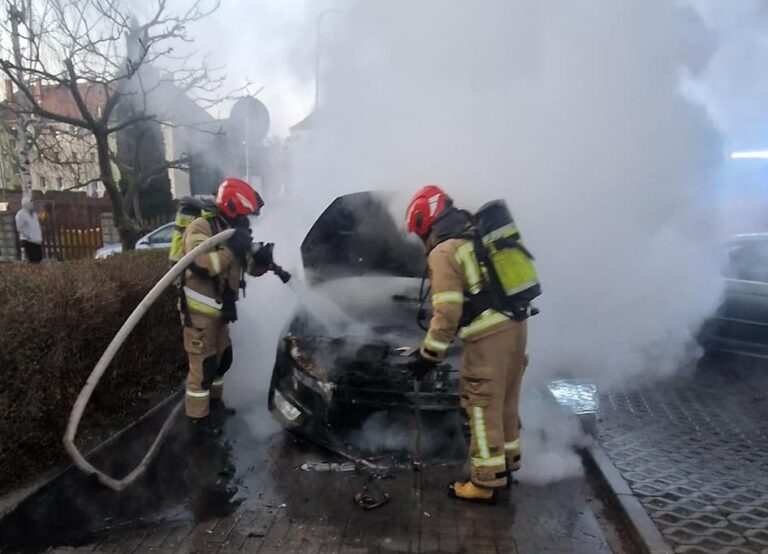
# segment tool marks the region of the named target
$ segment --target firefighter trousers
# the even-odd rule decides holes
[[[514,471],[520,468],[519,405],[521,384],[526,365],[527,323],[514,321],[511,326],[489,336],[465,343],[460,374],[459,390],[461,403],[469,419],[471,435],[470,454],[471,481],[477,485],[487,487],[500,487],[507,484],[507,471]]]
[[[221,399],[223,392],[223,376],[232,364],[232,348],[227,325],[219,319],[190,312],[188,321],[191,325],[184,325],[183,333],[185,350],[188,356],[189,366],[186,382],[185,407],[186,415],[191,418],[202,418],[210,413],[210,399]]]

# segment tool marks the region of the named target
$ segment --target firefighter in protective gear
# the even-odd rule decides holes
[[[465,342],[459,378],[460,402],[469,419],[471,433],[470,452],[470,480],[450,483],[448,493],[461,499],[493,503],[496,489],[507,486],[512,472],[520,468],[519,407],[520,388],[526,363],[526,322],[515,320],[483,303],[484,291],[484,268],[478,263],[473,244],[467,234],[472,224],[467,213],[454,208],[451,198],[438,187],[431,185],[419,190],[410,203],[406,215],[408,231],[418,235],[427,247],[433,311],[427,334],[420,347],[419,356],[411,363],[415,378],[421,378],[443,359],[456,334]]]
[[[182,248],[184,255],[212,236],[232,227],[236,231],[226,244],[197,257],[183,274],[179,306],[182,317],[184,346],[188,356],[189,368],[186,382],[185,413],[194,422],[208,421],[211,400],[221,400],[223,392],[223,376],[231,366],[233,355],[227,324],[237,319],[235,303],[238,297],[239,288],[244,287],[244,273],[259,277],[272,266],[271,245],[253,244],[248,215],[258,215],[264,202],[248,183],[234,178],[227,178],[219,187],[216,202],[217,212],[204,212],[187,226],[182,236]]]

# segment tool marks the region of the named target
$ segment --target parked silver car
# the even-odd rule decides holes
[[[722,302],[714,316],[705,323],[700,332],[700,341],[708,352],[724,352],[768,358],[768,233],[737,235],[726,244],[724,276],[726,281],[726,287]]]
[[[170,222],[150,232],[138,240],[136,244],[136,249],[159,249],[170,248],[172,235],[174,230],[174,223]],[[122,252],[122,245],[118,243],[106,245],[96,251],[94,258],[99,259],[103,259],[115,254]]]

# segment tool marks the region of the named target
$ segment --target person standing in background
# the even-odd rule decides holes
[[[17,229],[21,244],[27,259],[31,263],[41,263],[43,254],[42,247],[43,238],[42,231],[39,219],[33,208],[32,199],[28,197],[24,197],[21,204],[21,208],[17,213],[15,217],[16,231]]]

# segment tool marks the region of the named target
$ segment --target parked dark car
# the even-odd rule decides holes
[[[413,412],[415,398],[412,379],[406,367],[408,359],[398,348],[418,346],[425,333],[417,324],[420,285],[426,264],[423,245],[409,239],[389,212],[386,197],[371,191],[338,197],[319,217],[303,241],[301,251],[309,288],[299,310],[290,322],[279,345],[269,393],[269,410],[285,427],[318,443],[335,448],[341,443],[343,430],[356,427],[375,412]],[[458,347],[453,347],[444,363],[421,385],[420,406],[423,412],[441,413],[458,418]]]
[[[726,244],[724,274],[726,285],[723,299],[715,315],[703,325],[700,335],[700,341],[708,352],[723,352],[762,357],[768,357],[768,234],[737,235]]]

